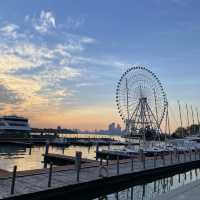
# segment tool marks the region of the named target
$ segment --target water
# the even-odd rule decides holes
[[[36,146],[32,147],[31,151],[31,155],[29,155],[31,149],[27,148],[18,146],[10,145],[1,145],[0,148],[0,169],[3,169],[8,171],[12,171],[14,165],[18,165],[17,166],[18,171],[40,169],[44,167],[43,160],[43,156],[42,156],[45,152],[45,147],[43,146]],[[50,147],[49,149],[49,153],[53,153],[71,156],[75,156],[75,152],[77,151],[81,151],[82,153],[83,158],[94,159],[96,155],[95,150],[96,152],[96,147],[94,146],[90,147],[78,146],[70,146],[66,148],[65,149],[56,147]],[[111,138],[116,140],[120,140],[122,138],[119,136],[102,135],[90,134],[60,134],[61,137],[65,137],[72,138],[76,137],[81,138]],[[98,150],[104,149],[108,149],[108,147],[106,146],[101,146]],[[109,148],[122,148],[119,146],[112,146]]]
[[[99,196],[99,197],[94,200],[104,200],[102,199],[109,200],[153,200],[160,194],[172,191],[173,190],[184,185],[192,182],[196,180],[200,179],[200,170],[198,169],[194,169],[196,170],[192,170],[185,173],[175,175],[171,177],[160,179],[153,182],[147,184],[134,186],[117,192],[106,195]]]
[[[43,146],[36,146],[31,149],[31,155],[29,155],[30,149],[28,148],[10,145],[1,145],[0,148],[0,169],[4,169],[10,171],[12,171],[14,165],[17,165],[18,171],[37,169],[39,169],[43,168],[43,156],[42,156],[45,152],[45,147]],[[49,151],[49,153],[53,153],[71,156],[75,156],[75,152],[77,151],[81,151],[82,153],[83,158],[94,159],[96,155],[95,150],[96,152],[96,147],[94,146],[90,147],[78,146],[68,146],[70,147],[64,149],[62,148],[54,147],[50,146]],[[102,146],[98,148],[101,149],[108,149],[108,147],[106,146]],[[112,146],[109,148],[120,148],[120,146]]]

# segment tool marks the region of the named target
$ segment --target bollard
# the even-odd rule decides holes
[[[108,167],[109,163],[109,155],[107,155],[106,158],[106,164]]]
[[[76,175],[76,179],[78,183],[80,179],[80,174],[81,164],[82,152],[78,152],[77,150],[76,154],[75,163]]]
[[[157,155],[154,151],[154,168],[156,168]]]
[[[171,165],[173,164],[173,151],[170,151],[170,155]]]
[[[51,187],[52,173],[53,163],[51,162],[50,164],[49,173],[48,186],[49,187]]]
[[[98,160],[98,156],[99,148],[99,143],[97,141],[96,148],[96,160]]]
[[[17,166],[15,165],[13,169],[12,179],[11,190],[11,195],[14,194],[15,182],[16,178]]]
[[[131,171],[134,171],[134,160],[132,155],[131,160]]]
[[[117,175],[119,175],[119,156],[117,156]]]

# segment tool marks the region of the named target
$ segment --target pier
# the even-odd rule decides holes
[[[87,162],[85,163],[81,162],[81,153],[77,152],[75,159],[75,165],[70,165],[55,167],[51,163],[50,168],[35,170],[20,172],[15,171],[5,174],[0,177],[0,199],[43,199],[51,199],[67,197],[67,196],[74,199],[82,199],[84,194],[84,199],[96,198],[99,194],[113,192],[128,185],[136,185],[155,180],[159,178],[186,171],[194,168],[198,168],[200,164],[200,152],[192,151],[176,155],[175,152],[169,155],[150,157],[141,157],[123,160],[108,160],[104,162],[101,160],[97,162]]]

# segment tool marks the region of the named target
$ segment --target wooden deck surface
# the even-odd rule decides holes
[[[32,193],[49,189],[48,186],[49,169],[41,169],[37,170],[30,170],[21,172],[17,172],[15,187],[15,195],[19,195],[23,194]],[[76,171],[74,165],[68,165],[70,166],[55,167],[53,168],[52,181],[52,188],[55,188],[77,184],[76,177]],[[84,183],[99,179],[102,179],[99,176],[100,163],[96,162],[91,162],[89,163],[85,163],[81,165],[80,179],[80,183]],[[11,180],[12,173],[8,172],[0,176],[0,200],[10,196]],[[132,173],[131,166],[133,161],[129,160],[120,160],[119,174],[125,174]],[[104,170],[104,175],[109,177],[117,175],[117,168],[116,161],[110,161],[107,168],[108,174]],[[134,171],[140,171],[144,170],[143,167],[143,163],[139,160],[134,160]],[[146,169],[150,169],[154,168],[154,159],[146,159]],[[156,163],[156,167],[160,167],[163,166],[163,161],[159,158]],[[171,163],[170,157],[166,155],[165,165],[170,165]],[[182,154],[179,162],[183,162],[184,158]],[[187,161],[189,161],[189,154],[187,157]],[[194,154],[191,159],[194,160]],[[175,156],[173,159],[175,164]],[[107,165],[104,162],[103,165]]]

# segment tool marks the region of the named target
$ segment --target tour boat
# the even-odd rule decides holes
[[[27,134],[31,132],[31,129],[28,123],[28,119],[23,117],[15,116],[1,116],[0,119],[0,134],[19,134],[17,133],[23,134]]]

